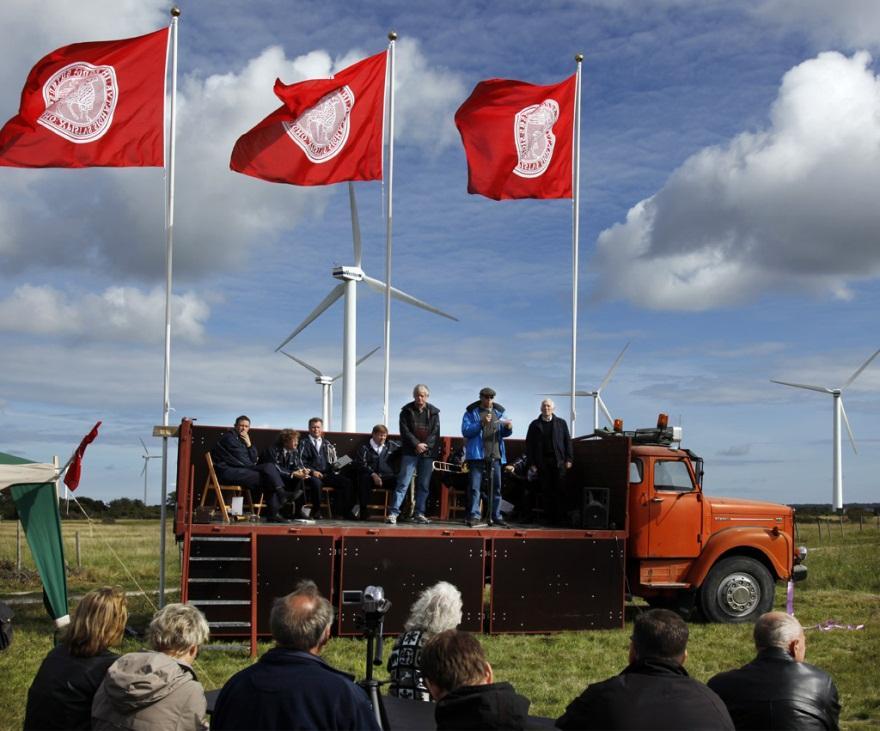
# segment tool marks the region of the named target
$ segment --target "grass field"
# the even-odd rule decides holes
[[[848,730],[880,727],[880,685],[876,668],[880,650],[880,532],[876,524],[823,527],[820,536],[815,522],[799,526],[799,543],[810,547],[808,580],[796,586],[795,613],[806,628],[830,620],[842,625],[865,625],[864,630],[807,630],[807,659],[833,674],[842,700],[841,726]],[[532,699],[531,713],[555,718],[586,684],[616,674],[625,664],[629,629],[532,636],[486,636],[483,641],[498,678],[512,682],[519,692]],[[115,584],[131,591],[147,591],[147,595],[129,597],[130,624],[140,630],[148,623],[156,598],[159,539],[157,521],[89,525],[69,522],[64,525],[66,558],[71,565],[70,592],[74,596],[97,586]],[[14,644],[0,656],[0,729],[21,728],[27,690],[41,661],[52,645],[51,624],[40,603],[16,604]],[[751,626],[693,624],[687,667],[692,676],[704,681],[716,672],[743,664],[752,657]],[[0,599],[39,598],[39,584],[25,543],[22,575],[15,574],[15,523],[0,522]],[[204,652],[195,667],[206,689],[219,688],[231,674],[249,663],[249,657],[232,652]],[[361,640],[333,639],[324,655],[330,663],[364,677],[365,646]],[[167,586],[179,587],[178,549],[170,535],[168,541]],[[122,650],[129,651],[141,648],[138,639],[126,639]],[[76,568],[75,534],[78,530],[82,568]],[[785,608],[784,586],[777,589],[776,608]],[[628,624],[641,605],[627,606]],[[129,568],[124,570],[113,553],[119,555]],[[376,676],[385,678],[382,668]]]

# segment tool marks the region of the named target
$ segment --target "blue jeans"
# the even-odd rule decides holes
[[[468,461],[470,478],[469,495],[469,513],[471,518],[480,519],[480,492],[486,461]],[[492,501],[493,514],[490,518],[494,521],[501,521],[501,491],[502,477],[500,460],[492,460],[492,467],[493,490]]]
[[[400,465],[397,484],[395,489],[391,506],[389,510],[390,515],[398,515],[414,472],[417,471],[417,479],[415,495],[415,514],[425,515],[427,499],[428,497],[433,466],[433,458],[425,455],[402,455]]]

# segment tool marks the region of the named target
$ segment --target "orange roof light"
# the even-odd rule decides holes
[[[613,426],[613,431],[618,433],[623,431],[623,420],[619,418],[614,419]]]
[[[668,415],[664,413],[661,413],[658,415],[657,426],[658,429],[666,429],[668,425]]]

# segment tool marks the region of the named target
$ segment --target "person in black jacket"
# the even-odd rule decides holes
[[[721,673],[708,680],[709,687],[719,695],[726,705],[737,729],[796,729],[813,730],[837,729],[840,707],[837,690],[831,676],[824,671],[805,662],[805,633],[797,619],[782,612],[770,612],[761,616],[754,626],[754,640],[758,655],[755,659],[741,668]]]
[[[601,682],[589,685],[583,693],[569,704],[564,714],[555,721],[559,729],[630,729],[649,730],[708,729],[734,731],[733,722],[721,699],[705,685],[690,677],[683,666],[687,656],[688,627],[682,618],[670,610],[654,609],[641,614],[635,619],[629,652],[629,665],[618,675]]]
[[[282,429],[279,433],[275,443],[260,455],[260,463],[275,464],[287,491],[292,505],[292,513],[295,515],[304,495],[304,480],[309,477],[310,470],[304,467],[298,450],[299,438],[298,432],[293,429]],[[314,502],[314,495],[308,495],[305,502]]]
[[[554,414],[555,403],[549,398],[542,401],[540,407],[541,415],[529,424],[526,439],[526,451],[530,472],[537,475],[544,502],[545,515],[553,524],[562,525],[565,521],[565,513],[568,501],[565,492],[565,474],[571,469],[573,462],[572,443],[567,423]],[[525,507],[524,522],[530,522],[534,517],[529,514],[533,506],[530,499]]]
[[[397,475],[392,463],[400,447],[399,443],[387,439],[388,435],[388,428],[383,424],[378,424],[373,427],[370,439],[359,447],[355,460],[355,468],[357,472],[360,513],[361,520],[370,519],[368,505],[371,493],[375,489],[392,490],[396,483]]]
[[[323,486],[334,487],[332,499],[334,510],[339,517],[357,519],[359,515],[359,507],[352,497],[353,488],[350,480],[344,475],[333,470],[333,465],[337,461],[336,448],[324,437],[323,420],[319,417],[312,417],[308,423],[309,434],[300,442],[299,449],[300,457],[305,468],[309,469],[309,476],[305,482],[307,492],[314,496],[311,517],[317,519],[322,517],[320,497]]]

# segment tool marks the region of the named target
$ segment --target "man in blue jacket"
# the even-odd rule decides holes
[[[461,431],[466,440],[465,448],[470,477],[468,496],[469,506],[469,514],[466,523],[470,528],[480,523],[480,489],[484,473],[489,475],[490,484],[489,495],[491,502],[491,511],[489,515],[492,522],[500,527],[509,527],[502,517],[500,508],[501,500],[501,466],[506,463],[506,457],[503,439],[512,434],[512,421],[504,417],[504,407],[494,402],[495,392],[491,387],[485,387],[479,392],[480,400],[469,404],[463,416]]]

